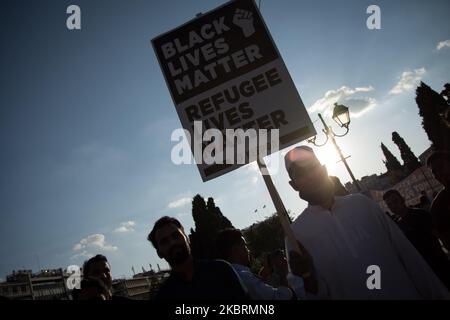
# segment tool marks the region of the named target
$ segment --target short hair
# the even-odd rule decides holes
[[[447,151],[442,150],[438,150],[436,151],[435,151],[427,158],[426,163],[427,166],[431,166],[432,162],[433,162],[440,159],[445,160],[448,162],[450,162],[450,153]]]
[[[107,259],[104,255],[98,254],[97,255],[84,262],[83,267],[83,276],[84,278],[88,278],[91,271],[91,268],[94,263],[101,262],[105,262],[109,264],[108,260]]]
[[[216,244],[218,252],[221,258],[226,260],[230,257],[231,251],[234,245],[238,244],[243,236],[242,232],[238,229],[231,228],[227,228],[219,232],[219,233],[216,239]]]
[[[184,231],[184,229],[180,222],[175,218],[167,216],[163,216],[155,222],[153,228],[147,237],[147,240],[151,242],[155,249],[158,250],[158,245],[156,241],[156,231],[169,224],[173,224],[179,228]]]
[[[394,189],[391,189],[387,191],[383,194],[383,200],[387,200],[389,198],[393,196],[398,196],[402,198],[403,198],[403,197],[399,191]]]

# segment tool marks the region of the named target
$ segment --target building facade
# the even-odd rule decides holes
[[[50,269],[48,270],[42,270],[34,275],[31,270],[18,270],[7,276],[7,281],[3,283],[0,283],[0,295],[9,299],[16,300],[70,300],[70,293],[66,285],[66,280],[69,276],[64,273],[62,269]]]
[[[164,270],[156,273],[152,271],[145,272],[138,274],[134,275],[132,279],[118,279],[113,282],[113,293],[116,295],[126,297],[131,299],[140,300],[146,300],[150,299],[155,295],[159,288],[161,284],[169,275],[169,271]]]

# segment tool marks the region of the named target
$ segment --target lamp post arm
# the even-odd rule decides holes
[[[336,134],[330,126],[330,130],[333,135],[333,136],[338,137],[342,137],[346,135],[347,135],[347,134],[349,131],[349,127],[347,126],[345,126],[345,130],[346,129],[345,133],[341,134]]]
[[[325,142],[324,142],[321,144],[316,143],[316,137],[318,136],[314,136],[314,137],[307,140],[307,142],[314,144],[316,147],[320,147],[326,145],[327,141],[328,143],[329,138],[327,134],[326,133],[326,138]]]
[[[330,129],[329,127],[325,122],[321,114],[322,113],[318,113],[318,116],[322,123],[324,127],[324,133],[328,136]]]

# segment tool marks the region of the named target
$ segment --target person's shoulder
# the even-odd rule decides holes
[[[176,277],[172,274],[170,274],[160,285],[159,291],[163,291],[176,285],[177,284]]]
[[[377,205],[377,202],[373,199],[368,196],[361,193],[353,193],[355,194],[351,194],[340,197],[337,197],[338,201],[339,201],[347,206],[349,206],[353,208],[358,208],[358,206],[372,206]]]
[[[310,217],[313,210],[313,206],[308,205],[294,220],[292,223],[292,225],[297,224],[301,221],[308,219]]]
[[[201,260],[197,260],[197,264],[202,268],[213,269],[222,270],[233,269],[232,265],[226,261],[221,259],[199,259]]]
[[[303,237],[311,231],[316,228],[318,222],[317,220],[321,218],[316,214],[316,210],[318,210],[318,207],[310,205],[307,206],[295,219],[292,223],[291,227],[295,235],[299,237]]]
[[[409,215],[422,216],[428,216],[429,214],[430,213],[422,209],[418,208],[411,207],[409,208],[408,209],[408,213]]]
[[[363,202],[369,202],[373,201],[372,199],[365,195],[361,193],[352,193],[354,194],[350,194],[343,196],[335,197],[341,201],[348,202],[356,202],[354,201]]]
[[[156,294],[154,299],[157,300],[165,299],[170,298],[172,297],[173,293],[176,288],[173,287],[177,286],[177,284],[173,276],[171,275],[161,283]]]
[[[234,270],[239,274],[251,273],[250,269],[247,267],[239,264],[233,263],[231,265]]]
[[[386,213],[382,211],[380,205],[373,199],[368,196],[361,193],[355,193],[341,197],[340,198],[341,203],[342,207],[346,210],[348,214],[352,215],[363,216],[375,216],[383,219],[386,217]]]

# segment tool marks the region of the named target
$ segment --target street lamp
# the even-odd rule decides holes
[[[350,123],[350,118],[349,111],[347,107],[343,105],[339,105],[337,103],[333,104],[335,105],[333,112],[332,118],[340,127],[344,127],[348,129],[348,127]]]
[[[346,106],[335,103],[334,106],[332,118],[340,127],[346,129],[345,133],[339,135],[334,132],[331,127],[326,124],[320,113],[318,115],[324,127],[322,131],[326,134],[326,139],[324,143],[320,144],[316,143],[316,136],[306,141],[313,144],[318,147],[324,146],[330,138],[335,147],[350,176],[358,190],[358,192],[362,190],[358,182],[355,178],[348,164],[339,147],[336,142],[335,137],[342,137],[346,135],[349,130],[350,118],[349,110]]]

